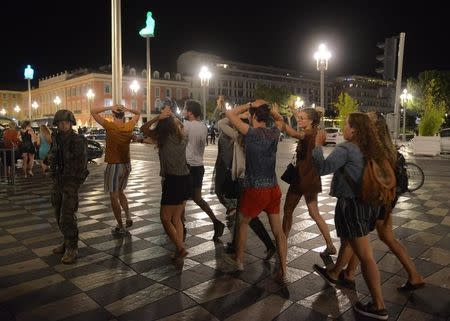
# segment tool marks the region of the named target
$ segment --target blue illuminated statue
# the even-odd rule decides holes
[[[146,24],[145,28],[141,29],[139,32],[140,35],[145,38],[150,37],[154,37],[155,20],[154,20],[152,16],[152,12],[149,11],[147,14]]]
[[[24,72],[24,75],[25,79],[29,79],[32,80],[34,76],[34,71],[29,64],[28,66],[27,64],[27,67]]]

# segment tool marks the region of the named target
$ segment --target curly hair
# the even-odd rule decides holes
[[[163,147],[170,135],[175,137],[180,143],[184,139],[184,135],[182,129],[182,125],[180,121],[172,116],[165,119],[159,120],[156,125],[154,129],[150,130],[149,137],[153,140],[157,142],[157,146],[159,149]]]
[[[378,134],[374,123],[370,119],[368,115],[364,113],[360,112],[354,112],[349,114],[348,119],[348,123],[350,127],[354,130],[352,141],[359,147],[362,154],[365,160],[374,159],[379,165],[386,159],[390,160],[390,158],[380,139]]]
[[[307,115],[308,119],[312,121],[312,127],[315,128],[320,124],[320,115],[318,111],[316,109],[312,108],[305,108],[298,111],[300,112],[298,113],[303,112]]]
[[[397,151],[392,141],[388,127],[385,119],[380,113],[374,112],[367,113],[369,117],[373,122],[375,126],[378,137],[381,141],[382,147],[387,156],[389,161],[394,168],[394,166],[397,160]]]

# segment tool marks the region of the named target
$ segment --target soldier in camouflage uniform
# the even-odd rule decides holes
[[[78,206],[78,195],[79,189],[89,173],[87,169],[87,143],[84,137],[75,133],[71,127],[76,124],[74,116],[71,111],[65,110],[58,110],[54,117],[53,125],[58,127],[57,134],[53,136],[52,146],[45,162],[50,166],[50,172],[53,182],[53,186],[51,194],[51,199],[57,223],[64,238],[64,242],[53,250],[53,254],[64,254],[62,258],[61,262],[65,264],[71,264],[75,263],[78,252],[78,231],[76,213]]]

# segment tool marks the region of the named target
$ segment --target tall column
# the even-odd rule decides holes
[[[113,105],[122,103],[122,57],[121,34],[121,0],[111,0],[111,22],[112,44],[112,95]]]
[[[146,50],[147,62],[147,66],[146,71],[147,69],[147,96],[146,100],[147,104],[147,114],[151,114],[151,72],[150,53],[150,37],[146,37]]]
[[[397,142],[399,130],[400,120],[399,108],[400,98],[400,94],[402,78],[403,58],[404,53],[405,33],[400,33],[400,38],[398,52],[398,64],[397,71],[396,88],[395,92],[394,115],[395,120],[394,133],[394,141]]]

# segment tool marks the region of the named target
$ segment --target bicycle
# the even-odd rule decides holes
[[[407,174],[408,180],[408,187],[407,185],[408,192],[413,192],[417,190],[422,187],[424,183],[425,177],[424,173],[421,167],[414,163],[405,161],[405,166]],[[397,146],[397,150],[399,150],[403,147],[407,147],[404,145],[399,145],[401,146]]]

